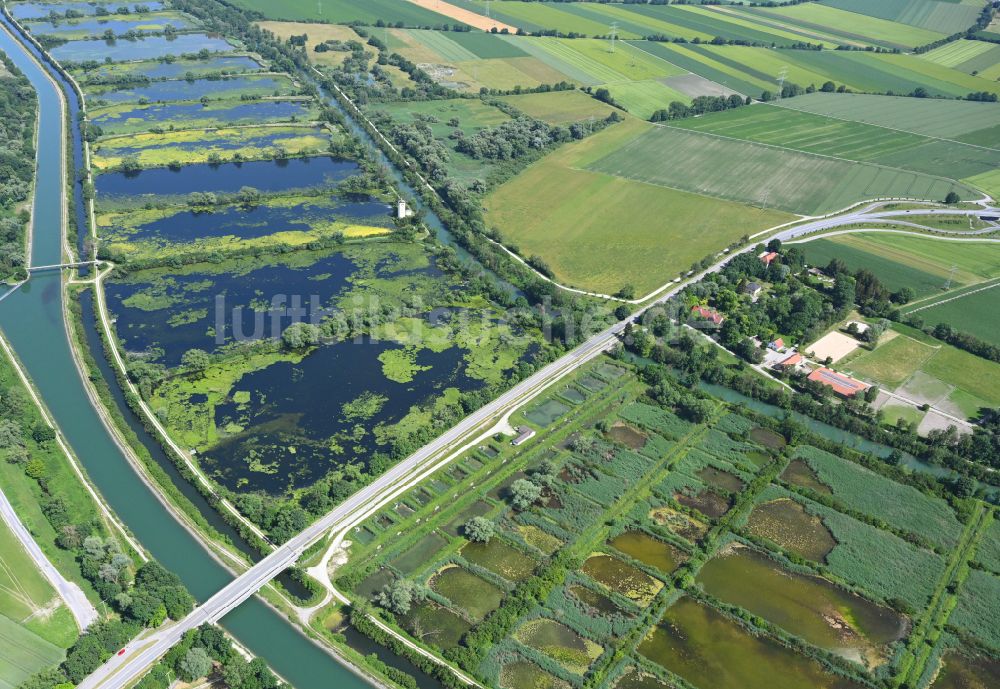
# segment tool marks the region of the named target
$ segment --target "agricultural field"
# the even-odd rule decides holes
[[[923,58],[935,63],[988,79],[995,79],[1000,78],[1000,45],[983,41],[960,39],[941,46],[922,55]]]
[[[613,111],[611,107],[577,90],[568,91],[510,96],[502,97],[505,101],[530,117],[555,125],[564,125],[593,118],[604,119]]]
[[[875,4],[857,0],[823,0],[820,4],[846,11],[931,30],[949,35],[964,31],[974,24],[981,10],[980,3],[976,1],[952,2],[948,0],[919,0],[915,1],[901,0],[888,0]]]
[[[631,118],[582,141],[565,145],[496,189],[486,198],[487,222],[525,256],[542,256],[561,283],[612,294],[629,282],[643,295],[698,260],[745,235],[792,220],[792,216],[778,211],[753,209],[739,203],[721,202],[708,197],[605,172],[593,164],[651,134],[654,128]],[[697,234],[687,231],[695,224],[702,229]],[[621,267],[628,266],[627,277]]]
[[[853,162],[840,158],[803,152],[789,148],[743,141],[723,134],[694,133],[693,128],[711,130],[714,122],[728,124],[735,118],[737,130],[745,125],[738,121],[759,108],[753,106],[683,122],[684,126],[657,126],[613,152],[590,163],[590,170],[650,184],[803,215],[820,215],[842,209],[867,198],[900,197],[943,200],[949,192],[956,191],[964,198],[977,198],[978,194],[971,189],[948,179],[865,162]],[[668,157],[673,163],[665,168],[660,162]],[[777,135],[795,136],[795,131]]]
[[[613,687],[667,687],[682,679],[692,686],[730,689],[771,686],[778,676],[783,686],[854,689],[867,679],[893,673],[897,653],[910,631],[909,616],[923,610],[945,570],[944,557],[837,509],[884,517],[911,535],[950,551],[963,527],[948,503],[807,445],[769,450],[752,439],[766,433],[753,420],[718,407],[702,423],[689,421],[641,396],[643,386],[625,364],[603,359],[582,369],[566,387],[547,393],[511,419],[513,425],[529,424],[539,435],[517,449],[498,436],[463,455],[399,499],[406,510],[386,508],[356,529],[366,535],[350,546],[348,563],[337,571],[340,588],[390,626],[442,655],[484,683],[517,689],[524,686],[576,687],[605,678]],[[825,506],[770,483],[785,480],[796,456],[821,484],[833,486],[834,507]],[[768,511],[776,503],[796,506],[782,516]],[[828,544],[816,553],[814,540],[825,536]],[[611,658],[615,648],[625,648],[626,658]],[[829,662],[840,668],[840,676],[828,674]],[[786,644],[789,633],[798,639],[798,647]]]
[[[996,318],[997,290],[1000,285],[1000,281],[994,280],[965,289],[947,292],[939,297],[922,301],[904,310],[907,315],[915,314],[927,324],[934,326],[940,323],[944,323],[961,332],[968,333],[994,345],[1000,345],[1000,325]]]
[[[236,0],[233,4],[259,14],[263,19],[285,21],[318,21],[336,24],[344,24],[355,22],[372,25],[379,21],[392,23],[401,22],[404,26],[421,27],[438,27],[455,23],[451,19],[429,9],[425,9],[417,4],[398,0],[339,0],[318,5],[310,0],[289,0],[279,3],[275,3],[268,0]]]

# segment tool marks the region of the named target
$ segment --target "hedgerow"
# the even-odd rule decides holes
[[[848,508],[871,516],[893,527],[923,537],[940,548],[951,548],[957,543],[962,527],[947,503],[927,495],[912,487],[900,484],[842,458],[811,446],[802,446],[796,449],[794,457],[805,461],[817,474],[820,480],[831,488],[834,499]]]

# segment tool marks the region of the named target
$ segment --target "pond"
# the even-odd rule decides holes
[[[944,656],[942,668],[935,682],[931,685],[931,689],[995,689],[1000,686],[1000,660],[983,657],[971,658],[952,650]]]
[[[228,433],[201,454],[200,464],[220,483],[230,489],[259,490],[275,493],[308,486],[345,462],[365,462],[381,448],[377,441],[376,427],[398,423],[414,406],[428,402],[448,387],[469,390],[481,385],[464,374],[463,350],[456,346],[439,353],[424,348],[415,355],[416,370],[410,383],[397,383],[383,375],[380,354],[407,350],[395,343],[373,341],[367,337],[318,347],[299,362],[281,361],[243,375],[235,384],[233,394],[214,408],[214,425],[219,432]],[[346,406],[364,398],[374,401],[378,410],[361,418],[350,415]]]
[[[582,585],[575,584],[568,587],[569,593],[598,615],[609,616],[622,615],[631,617],[631,615],[621,608],[612,600],[606,596]]]
[[[709,489],[705,489],[695,494],[691,495],[684,493],[676,493],[673,498],[682,505],[696,511],[709,518],[714,519],[722,517],[731,509],[733,502],[731,498]]]
[[[630,669],[621,676],[613,686],[613,689],[672,689],[672,686],[654,675],[637,669]]]
[[[503,597],[503,592],[485,580],[458,566],[449,566],[434,576],[430,582],[430,587],[435,591],[446,598],[469,615],[474,620],[481,620],[488,614],[499,607]]]
[[[660,622],[638,647],[639,653],[698,687],[705,689],[851,689],[862,689],[858,683],[827,673],[819,663],[798,654],[767,637],[753,635],[721,613],[685,596],[669,608]]]
[[[461,616],[446,607],[432,601],[426,601],[418,605],[413,606],[407,614],[399,616],[400,622],[409,632],[423,641],[434,645],[443,650],[456,647],[464,634],[471,629],[471,624]]]
[[[196,53],[202,50],[213,52],[230,52],[234,47],[222,38],[200,33],[179,34],[172,38],[161,36],[152,36],[137,40],[87,40],[71,41],[55,47],[48,52],[59,62],[79,62],[91,60],[103,61],[109,59],[113,62],[154,59],[169,55],[180,55]]]
[[[98,197],[116,200],[129,197],[154,196],[186,196],[193,192],[234,193],[247,186],[266,192],[285,192],[313,187],[333,186],[344,179],[359,172],[360,168],[355,162],[326,156],[317,156],[275,161],[260,161],[214,165],[206,163],[189,165],[179,169],[154,168],[135,173],[111,172],[97,176],[95,182]]]
[[[150,102],[165,101],[197,101],[206,96],[213,100],[239,98],[241,94],[271,95],[275,92],[286,94],[291,91],[291,82],[288,78],[273,76],[251,76],[233,77],[222,79],[169,79],[131,88],[110,90],[98,89],[89,89],[88,102],[89,107],[100,101],[112,104],[138,101],[144,99]],[[232,60],[249,60],[249,58],[228,58],[218,57],[215,61]],[[183,65],[179,63],[167,66],[180,69]],[[149,78],[155,78],[147,72]]]
[[[260,337],[278,338],[290,321],[284,318],[271,320],[264,312],[255,311],[253,306],[264,306],[262,299],[269,305],[273,295],[299,295],[304,303],[314,297],[325,308],[344,287],[357,266],[340,251],[316,257],[306,265],[275,262],[257,267],[237,263],[229,271],[211,270],[209,264],[194,266],[187,272],[167,272],[161,269],[138,272],[121,281],[105,282],[105,291],[109,310],[115,319],[117,335],[125,350],[132,352],[162,352],[155,360],[170,367],[178,366],[185,351],[196,348],[211,352],[224,343],[232,343],[236,335],[242,337],[254,333],[260,322]],[[216,312],[219,297],[225,300],[222,318]],[[241,307],[239,323],[234,320],[235,309]]]
[[[115,35],[121,35],[130,31],[143,32],[161,32],[168,26],[179,30],[191,28],[192,24],[182,17],[160,16],[155,16],[145,19],[106,19],[63,20],[58,23],[46,22],[27,22],[26,27],[34,35],[51,35],[70,34],[83,37],[96,36],[101,36],[108,30],[112,30]]]
[[[726,549],[703,566],[696,578],[708,594],[729,604],[740,606],[814,645],[870,667],[885,663],[885,646],[904,637],[908,626],[906,619],[890,609],[881,607],[839,587],[825,579],[788,570],[756,549],[734,545]]]
[[[584,562],[581,571],[610,590],[618,593],[642,606],[648,605],[663,587],[663,583],[655,579],[644,572],[619,559],[603,553],[594,554]]]
[[[307,102],[282,100],[284,101],[266,101],[234,104],[227,107],[207,107],[197,103],[140,105],[130,109],[99,114],[92,118],[94,123],[101,127],[107,135],[123,134],[134,131],[146,131],[154,127],[216,126],[230,126],[260,124],[277,121],[302,121],[311,119],[312,109]]]
[[[783,498],[758,505],[754,508],[748,520],[747,527],[752,534],[768,539],[790,552],[822,564],[827,556],[836,547],[837,543],[832,534],[819,517],[808,513],[800,503],[791,499]]]
[[[571,684],[546,672],[536,665],[527,661],[519,660],[504,664],[500,670],[499,685],[500,689],[571,689]]]
[[[63,14],[70,9],[85,15],[94,15],[98,7],[103,7],[110,11],[117,8],[126,7],[132,12],[138,6],[142,6],[152,11],[163,9],[163,3],[158,0],[141,1],[117,1],[100,3],[68,2],[27,2],[13,4],[10,8],[11,14],[18,19],[45,18],[53,11],[59,14]]]
[[[222,207],[213,212],[181,211],[129,229],[119,226],[99,228],[102,237],[130,241],[153,240],[160,243],[191,242],[199,239],[230,236],[242,239],[258,238],[280,232],[293,231],[310,232],[315,222],[334,219],[343,221],[360,220],[366,225],[385,224],[379,220],[388,219],[391,208],[389,204],[376,200],[340,202],[332,207],[321,205],[307,205],[288,207],[261,205],[248,208],[241,206]]]
[[[531,575],[538,563],[533,559],[512,546],[508,545],[496,538],[492,538],[488,543],[469,543],[461,549],[460,554],[470,563],[484,568],[509,581],[515,582],[523,580]]]
[[[782,480],[790,484],[809,489],[817,493],[825,495],[832,495],[832,491],[830,487],[821,481],[813,468],[802,459],[793,459],[782,473],[780,477]]]
[[[685,560],[683,553],[672,546],[643,532],[637,531],[630,531],[622,534],[609,541],[609,544],[617,550],[637,560],[666,574],[672,573]]]
[[[126,64],[102,64],[94,69],[84,72],[88,77],[101,78],[125,73],[148,77],[150,79],[175,79],[184,78],[188,75],[202,76],[224,72],[237,73],[259,71],[263,69],[263,65],[251,57],[239,55],[215,55],[205,59],[166,59]]]
[[[515,631],[514,638],[526,646],[547,655],[567,671],[579,675],[584,674],[595,660],[602,654],[604,649],[596,643],[581,636],[568,627],[556,621],[545,618],[538,618],[528,621]]]

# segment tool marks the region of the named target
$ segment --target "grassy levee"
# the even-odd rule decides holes
[[[938,581],[929,605],[917,619],[898,665],[898,671],[891,681],[893,687],[911,687],[923,675],[926,664],[957,603],[961,583],[968,574],[970,561],[975,557],[976,545],[992,521],[993,509],[977,501],[960,539],[947,563],[944,573]]]

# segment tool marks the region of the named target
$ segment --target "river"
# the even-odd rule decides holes
[[[179,575],[195,597],[203,601],[231,579],[231,575],[209,555],[196,538],[177,522],[138,476],[101,421],[90,401],[74,362],[62,315],[64,294],[58,272],[38,274],[0,304],[0,327],[14,348],[69,443],[106,501],[155,559]],[[289,621],[253,597],[222,620],[223,626],[253,653],[265,659],[283,677],[299,689],[360,689],[370,685],[297,631]],[[63,188],[60,162],[62,139],[56,135],[61,115],[58,91],[20,43],[0,30],[0,47],[30,80],[38,93],[41,123],[38,147],[38,173],[35,190],[31,265],[55,264],[61,261],[61,212]]]

